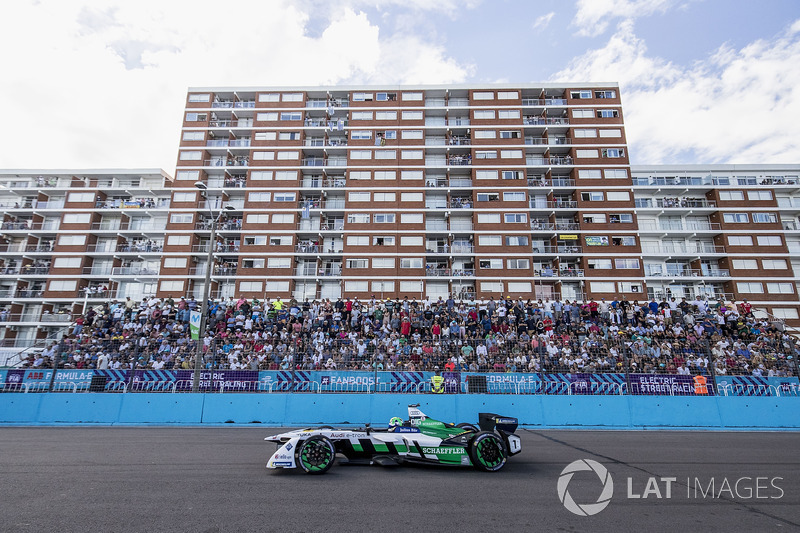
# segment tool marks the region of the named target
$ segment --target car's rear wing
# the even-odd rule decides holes
[[[507,434],[513,434],[516,430],[518,426],[518,418],[507,417],[491,413],[479,413],[479,425],[481,430],[486,431],[493,431],[497,430]]]

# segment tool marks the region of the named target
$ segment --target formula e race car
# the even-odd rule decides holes
[[[267,464],[267,468],[300,468],[308,474],[323,474],[333,466],[337,452],[346,458],[345,464],[377,464],[385,466],[399,465],[405,462],[458,466],[471,466],[483,471],[498,471],[505,465],[508,457],[521,452],[521,440],[514,432],[518,425],[517,419],[489,413],[479,413],[479,426],[467,423],[457,424],[445,423],[428,417],[415,404],[408,406],[408,421],[396,416],[392,418],[387,429],[377,429],[369,425],[356,429],[336,429],[330,426],[297,430],[267,437],[266,441],[275,442],[279,447]]]

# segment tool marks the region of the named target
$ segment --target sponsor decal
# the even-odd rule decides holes
[[[368,438],[366,433],[342,432],[340,433],[330,433],[329,436],[331,438],[357,438],[355,439],[364,438]]]
[[[285,446],[286,450],[289,451],[293,448],[293,445],[291,443],[287,443]]]
[[[277,467],[288,467],[292,466],[292,463],[290,462],[273,462],[273,465]]]
[[[275,460],[288,460],[290,461],[294,458],[290,455],[286,454],[276,454],[274,457]]]
[[[462,455],[467,451],[463,448],[453,447],[423,447],[422,452],[427,455],[442,455],[457,454]]]
[[[420,429],[415,427],[396,427],[394,430],[395,433],[420,433]]]

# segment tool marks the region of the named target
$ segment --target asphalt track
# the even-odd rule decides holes
[[[800,433],[563,431],[520,430],[524,449],[497,474],[449,468],[335,466],[326,476],[312,476],[293,471],[267,471],[263,465],[276,447],[262,440],[265,435],[285,430],[260,427],[167,428],[137,427],[1,427],[0,438],[0,532],[65,531],[137,532],[350,531],[390,532],[399,531],[594,531],[679,532],[800,530]],[[608,468],[614,483],[613,497],[606,508],[594,516],[577,516],[567,511],[558,498],[557,481],[564,467],[578,459],[593,459]],[[593,472],[577,472],[567,487],[575,503],[595,503],[603,484]],[[662,477],[675,477],[668,498]]]

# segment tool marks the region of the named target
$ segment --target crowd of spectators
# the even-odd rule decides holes
[[[754,316],[752,306],[745,300],[738,304],[673,298],[640,302],[623,299],[575,301],[506,299],[480,301],[445,299],[418,301],[410,298],[384,300],[374,299],[298,300],[229,298],[210,302],[205,334],[202,339],[203,367],[250,370],[383,370],[428,371],[436,369],[466,371],[603,373],[612,372],[712,375],[790,376],[797,373],[795,348],[792,339],[772,323]],[[60,367],[112,369],[192,369],[197,346],[189,331],[190,312],[202,308],[194,298],[150,298],[141,300],[110,301],[79,316],[68,334],[25,362],[29,368],[50,368],[56,358]]]

